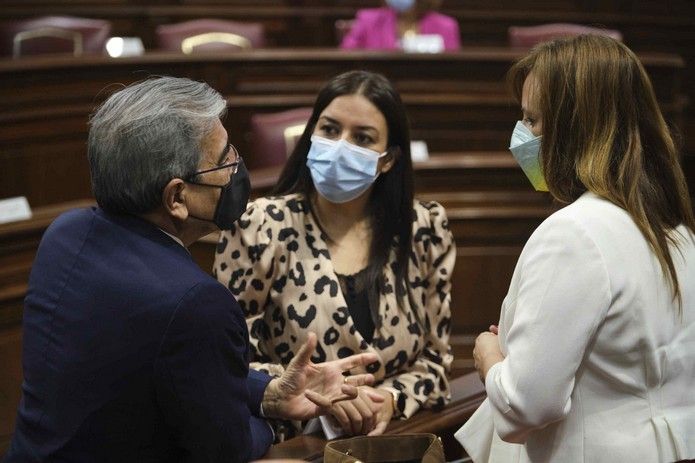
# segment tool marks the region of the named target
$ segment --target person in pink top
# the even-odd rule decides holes
[[[382,49],[389,50],[402,48],[400,43],[407,34],[438,35],[442,37],[445,51],[456,50],[460,49],[460,36],[458,22],[453,18],[434,11],[441,4],[441,0],[385,0],[386,6],[381,8],[362,9],[357,12],[356,18],[349,32],[343,39],[340,46],[345,49]]]

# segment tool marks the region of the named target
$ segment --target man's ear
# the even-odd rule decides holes
[[[172,217],[181,221],[188,219],[188,210],[186,202],[187,186],[183,180],[178,178],[174,178],[167,183],[163,190],[162,197],[162,204],[166,212]]]
[[[392,168],[395,163],[397,159],[401,154],[401,150],[399,146],[394,146],[387,149],[387,154],[381,159],[381,163],[378,169],[381,174],[387,173]]]

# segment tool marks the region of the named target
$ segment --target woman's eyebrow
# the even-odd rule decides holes
[[[319,118],[319,120],[324,119],[328,122],[336,125],[341,126],[340,122],[334,119],[329,116],[324,115]],[[362,130],[367,130],[372,131],[378,133],[378,131],[375,127],[367,125],[361,125],[356,127],[357,129]]]
[[[324,119],[328,122],[338,125],[340,125],[340,123],[336,120],[330,117],[331,116],[324,116],[326,115],[319,117],[319,120]]]

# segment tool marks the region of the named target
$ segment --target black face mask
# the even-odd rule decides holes
[[[197,218],[201,220],[212,221],[221,230],[227,230],[231,229],[234,223],[246,210],[250,194],[251,187],[248,172],[242,160],[240,160],[237,170],[226,185],[214,185],[189,181],[191,183],[203,186],[215,187],[221,189],[221,193],[215,209],[213,220],[205,219],[191,215],[191,217]]]

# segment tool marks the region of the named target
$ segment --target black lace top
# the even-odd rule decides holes
[[[371,343],[373,338],[375,326],[369,304],[367,285],[358,285],[359,281],[363,278],[367,268],[351,275],[337,274],[343,294],[347,304],[349,313],[353,320],[357,329],[367,343]]]

